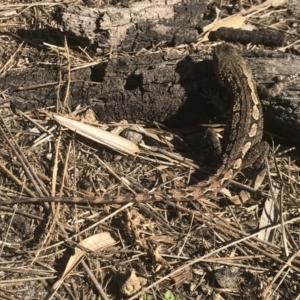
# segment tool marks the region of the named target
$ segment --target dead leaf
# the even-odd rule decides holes
[[[205,32],[204,36],[200,39],[200,42],[203,42],[208,41],[208,36],[210,32],[210,31],[214,31],[221,27],[239,28],[243,25],[246,19],[246,17],[245,17],[240,14],[236,14],[223,19],[219,20],[208,25],[203,28],[203,32]]]
[[[234,203],[236,205],[243,205],[251,198],[251,194],[249,192],[245,191],[241,191],[239,194],[231,197],[229,197],[230,201]],[[265,169],[261,170],[256,176],[254,181],[253,188],[257,190],[261,185],[263,182],[266,175],[267,170]]]
[[[148,280],[142,277],[137,277],[134,269],[130,271],[132,272],[131,273],[129,277],[124,283],[122,286],[121,290],[124,295],[129,296],[130,296],[136,293],[141,290],[142,287],[146,285],[147,281]]]
[[[58,123],[67,128],[83,136],[96,142],[111,148],[116,151],[123,154],[134,154],[140,151],[139,150],[138,146],[132,142],[122,137],[96,127],[74,120],[65,117],[54,115],[54,117]]]
[[[93,252],[97,252],[105,249],[112,246],[116,243],[114,239],[112,238],[108,232],[104,232],[104,233],[97,234],[89,237],[81,241],[80,244],[83,247]],[[75,251],[74,255],[71,256],[67,264],[64,272],[61,278],[53,284],[53,289],[57,289],[64,281],[69,275],[71,271],[75,269],[81,261],[84,256],[86,253],[85,251],[75,247]]]
[[[280,212],[278,206],[276,205],[277,197],[279,197],[280,193],[280,189],[275,187],[273,187],[273,194],[275,197],[275,199],[267,198],[265,202],[263,210],[260,218],[259,225],[259,233],[257,237],[262,240],[272,242],[274,236],[275,230],[273,229],[268,229],[267,227],[276,225],[277,224]]]

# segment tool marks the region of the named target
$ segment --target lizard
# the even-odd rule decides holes
[[[156,191],[152,193],[143,193],[112,197],[108,195],[102,197],[90,198],[59,197],[31,198],[13,199],[13,203],[39,202],[44,201],[52,201],[74,203],[111,203],[140,202],[170,200],[184,201],[187,200],[195,200],[211,193],[215,194],[228,185],[241,169],[252,164],[259,158],[264,157],[268,147],[267,142],[262,142],[263,128],[263,116],[262,107],[250,69],[238,52],[233,46],[223,43],[214,47],[213,58],[215,72],[219,80],[220,84],[226,88],[231,98],[231,102],[228,119],[224,133],[224,137],[226,141],[220,166],[217,170],[208,180],[189,187],[184,191],[180,191],[173,189],[166,192]],[[2,204],[10,204],[10,200],[5,200]]]
[[[214,68],[220,84],[226,88],[231,100],[228,118],[224,134],[225,146],[223,150],[223,154],[221,164],[217,170],[208,180],[200,183],[187,189],[186,193],[191,197],[196,199],[207,194],[216,193],[229,184],[231,180],[235,177],[240,170],[253,164],[260,166],[268,151],[268,144],[262,140],[263,132],[263,116],[262,105],[257,93],[256,85],[253,79],[251,70],[235,48],[228,44],[224,43],[214,47],[213,58]],[[180,193],[174,191],[174,196],[180,199],[184,198]]]

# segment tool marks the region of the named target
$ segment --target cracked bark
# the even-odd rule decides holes
[[[63,31],[69,35],[74,37],[85,46],[92,45],[98,54],[104,54],[119,51],[131,52],[149,48],[154,45],[161,44],[169,46],[174,46],[180,44],[189,44],[198,40],[202,26],[208,23],[208,21],[203,21],[202,17],[207,7],[206,0],[198,1],[168,0],[163,1],[159,0],[132,2],[127,7],[107,6],[103,8],[92,8],[80,6],[68,5],[64,7],[60,7],[56,15],[56,19],[63,25]]]
[[[125,119],[131,122],[141,121],[149,125],[158,122],[164,123],[170,126],[184,126],[211,122],[218,113],[216,109],[207,99],[207,92],[211,91],[218,92],[221,98],[224,91],[219,85],[214,73],[212,63],[209,57],[200,57],[196,55],[185,57],[172,54],[153,53],[155,54],[145,54],[134,57],[125,57],[114,59],[91,68],[87,68],[71,72],[70,94],[68,100],[69,107],[73,109],[78,105],[89,105],[95,112],[101,121],[106,122],[117,121]],[[64,70],[44,69],[27,69],[24,73],[17,71],[9,71],[5,77],[0,78],[0,86],[2,90],[9,89],[7,93],[12,104],[23,111],[60,104],[62,106],[65,97],[67,74]],[[270,132],[284,137],[293,142],[300,142],[300,112],[299,87],[296,82],[274,99],[263,99],[265,129]],[[268,86],[272,83],[272,79],[277,76],[297,73],[300,67],[300,57],[263,50],[263,52],[244,52],[245,58],[253,71],[254,78],[260,84]],[[48,84],[44,87],[34,88],[36,84]],[[60,76],[62,81],[58,84]]]

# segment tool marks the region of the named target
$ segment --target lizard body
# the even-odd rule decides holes
[[[224,135],[225,143],[225,148],[223,152],[221,167],[210,177],[208,181],[201,183],[195,188],[194,195],[200,196],[210,192],[216,193],[225,186],[235,177],[239,170],[252,164],[266,151],[267,144],[261,141],[263,133],[263,123],[262,106],[256,90],[256,86],[252,78],[252,74],[250,69],[243,59],[238,53],[236,49],[227,44],[222,44],[215,47],[213,57],[214,67],[220,83],[226,88],[231,98],[231,105]]]

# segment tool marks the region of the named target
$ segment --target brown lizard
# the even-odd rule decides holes
[[[34,198],[7,200],[2,204],[11,204],[28,202],[53,201],[75,203],[114,203],[156,201],[167,200],[176,200],[180,201],[197,199],[209,193],[216,193],[230,182],[242,168],[254,163],[261,155],[267,151],[268,146],[266,142],[261,142],[263,131],[263,122],[262,107],[259,99],[257,95],[256,87],[252,77],[251,71],[241,56],[240,56],[235,48],[227,44],[222,44],[215,47],[213,58],[215,70],[221,84],[227,88],[231,98],[231,107],[224,135],[227,142],[223,154],[221,165],[214,175],[211,176],[208,181],[205,181],[193,186],[188,187],[186,191],[170,190],[166,192],[157,191],[153,193],[144,193],[112,197],[108,195],[103,197],[91,198],[56,197]]]
[[[228,44],[222,44],[215,47],[213,57],[215,72],[219,80],[220,84],[227,88],[231,101],[231,105],[227,122],[224,134],[225,146],[223,153],[221,165],[208,181],[200,182],[198,185],[190,187],[186,192],[185,196],[180,192],[174,191],[173,195],[176,199],[191,198],[197,199],[209,193],[217,193],[231,181],[241,169],[256,163],[260,166],[268,150],[268,144],[261,141],[263,133],[263,119],[262,106],[256,90],[256,85],[253,80],[251,70],[239,54],[236,49]]]
[[[252,78],[252,74],[250,69],[234,47],[227,44],[222,44],[215,47],[213,57],[214,67],[220,83],[227,88],[231,98],[231,105],[224,135],[225,142],[226,147],[223,151],[222,163],[220,167],[213,176],[211,176],[207,182],[200,183],[195,189],[193,194],[199,196],[211,192],[215,193],[228,184],[236,175],[240,169],[247,167],[259,160],[260,165],[268,149],[268,144],[261,141],[263,133],[263,123],[262,106],[256,90],[256,86]]]

